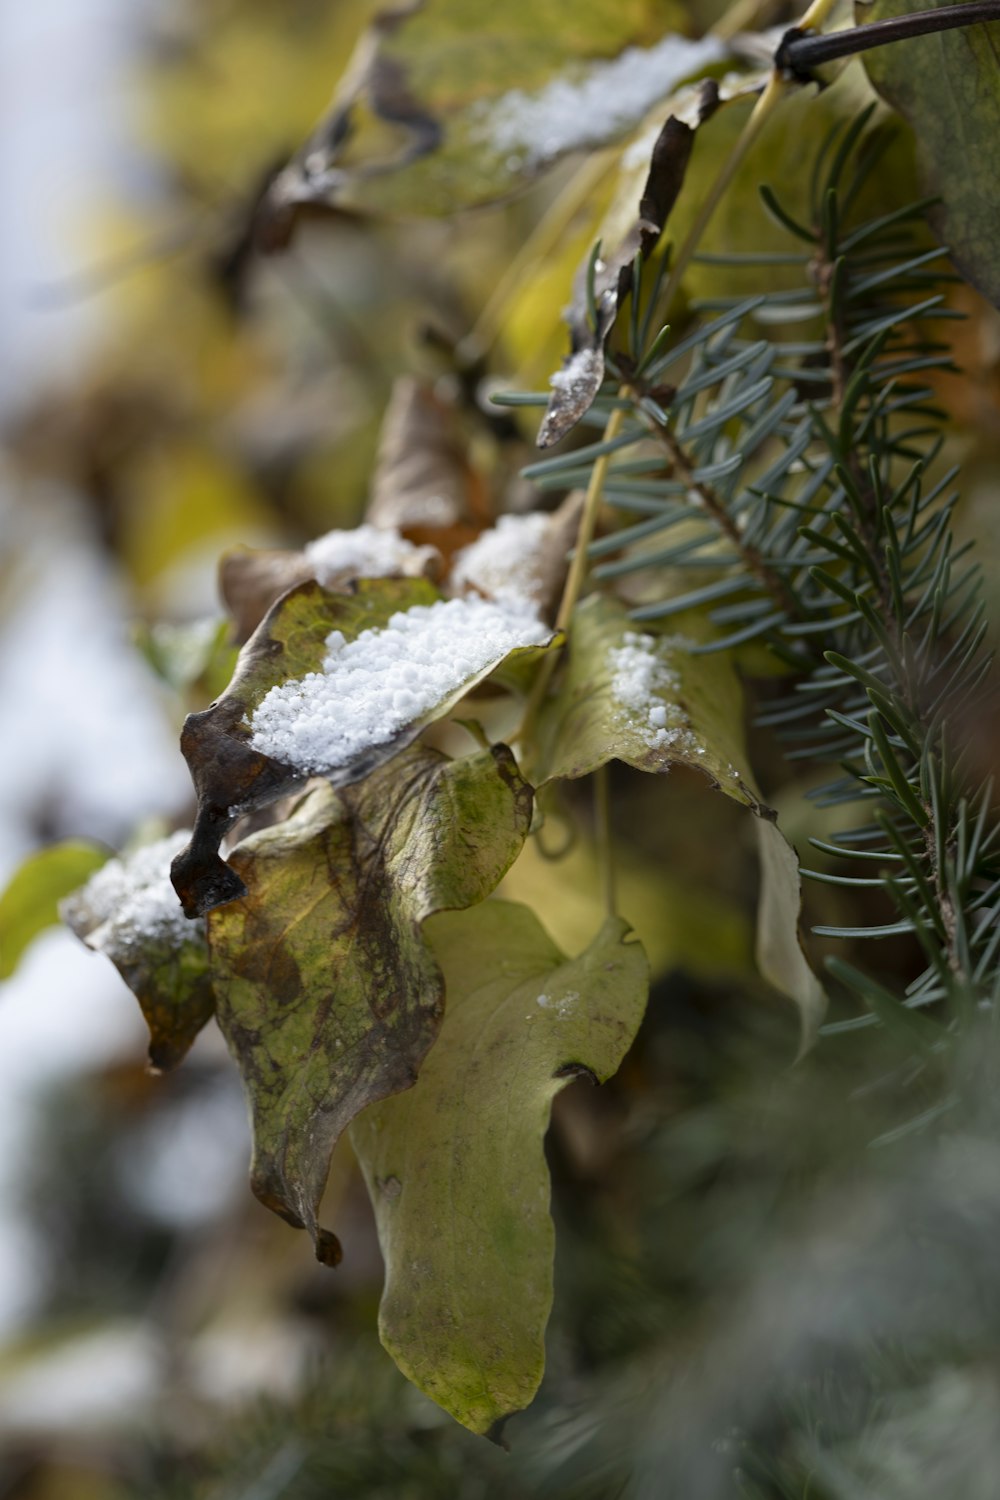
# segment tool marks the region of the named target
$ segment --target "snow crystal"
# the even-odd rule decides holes
[[[603,352],[585,346],[571,356],[562,367],[549,377],[549,386],[566,397],[570,404],[589,399],[593,396],[595,381],[599,385],[604,369]]]
[[[254,713],[251,722],[253,748],[304,774],[328,774],[372,748],[391,740],[403,729],[458,690],[473,677],[497,664],[514,648],[543,644],[551,631],[527,610],[471,598],[445,600],[395,613],[384,628],[369,628],[350,642],[336,629],[326,638],[327,654],[321,671],[272,687]]]
[[[622,647],[612,649],[608,656],[612,695],[623,711],[621,715],[650,748],[661,748],[675,743],[684,735],[690,736],[686,730],[686,719],[678,704],[663,702],[663,696],[675,697],[681,684],[678,675],[666,665],[656,653],[656,640],[648,634],[625,632]]]
[[[550,517],[538,512],[519,516],[501,516],[494,527],[456,554],[451,575],[451,585],[457,591],[478,591],[498,602],[536,614],[546,581],[545,539],[550,527]]]
[[[412,575],[421,571],[425,563],[437,555],[436,549],[426,546],[418,547],[408,541],[394,528],[380,528],[368,523],[351,530],[333,530],[307,544],[305,553],[318,581],[324,585],[347,573],[368,577],[381,577],[403,572]]]
[[[98,945],[103,948],[109,940],[117,944],[130,941],[177,944],[197,936],[204,926],[202,921],[191,921],[185,917],[178,897],[169,879],[170,861],[190,841],[190,831],[180,831],[167,838],[147,844],[129,855],[112,859],[94,874],[70,904],[83,910],[95,926],[104,926]]]
[[[614,60],[594,63],[576,79],[558,78],[533,95],[520,90],[510,91],[499,103],[481,107],[480,133],[500,154],[526,165],[541,163],[563,152],[599,145],[639,123],[648,111],[680,82],[700,68],[724,56],[723,44],[712,38],[693,41],[670,35],[649,49],[630,47]]]

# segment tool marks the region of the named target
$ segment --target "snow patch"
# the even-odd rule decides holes
[[[69,908],[77,908],[87,917],[93,928],[90,944],[102,951],[110,942],[117,948],[134,943],[180,944],[200,935],[204,928],[203,920],[192,921],[185,917],[178,897],[169,879],[170,862],[190,840],[190,831],[182,831],[146,845],[126,856],[109,860],[68,903]]]
[[[395,613],[384,628],[369,628],[350,642],[336,629],[326,638],[327,654],[321,670],[271,688],[251,717],[252,747],[305,775],[332,773],[372,748],[392,740],[403,729],[456,692],[472,678],[500,663],[513,649],[544,644],[552,632],[528,610],[469,597],[444,601]]]
[[[502,515],[493,527],[456,555],[450,581],[456,592],[477,591],[500,603],[537,615],[546,580],[545,542],[550,528],[550,517],[538,512],[520,516]]]
[[[693,742],[684,712],[677,703],[663,700],[677,697],[680,687],[680,677],[656,654],[656,638],[644,633],[626,632],[621,647],[613,648],[608,654],[612,696],[620,708],[619,718],[635,731],[649,748],[658,749],[684,740]]]
[[[402,573],[413,575],[422,571],[424,565],[438,555],[434,547],[413,545],[394,528],[382,528],[367,523],[352,530],[333,530],[306,545],[305,554],[318,582],[324,586],[347,573],[365,577],[382,577]]]
[[[564,152],[597,146],[639,124],[649,110],[695,71],[725,56],[723,44],[712,38],[692,41],[671,34],[650,48],[629,47],[613,60],[595,62],[573,78],[557,78],[534,94],[514,89],[497,103],[482,106],[473,125],[478,138],[488,141],[499,154],[507,156],[510,167],[543,163]]]

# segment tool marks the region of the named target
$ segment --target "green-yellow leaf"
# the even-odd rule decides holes
[[[505,745],[454,762],[423,746],[412,746],[361,783],[337,792],[325,786],[309,794],[289,819],[242,842],[230,858],[248,894],[210,913],[209,934],[219,1022],[241,1071],[251,1110],[254,1141],[252,1184],[259,1198],[288,1221],[311,1231],[320,1258],[333,1263],[340,1253],[335,1237],[318,1226],[318,1210],[334,1143],[362,1107],[410,1086],[439,1028],[443,998],[442,974],[421,930],[428,915],[480,902],[492,891],[520,850],[530,824],[532,797]]]
[[[932,226],[969,282],[1000,306],[1000,264],[996,253],[1000,237],[1000,174],[997,170],[997,142],[1000,137],[1000,21],[949,30],[880,47],[864,54],[864,64],[873,86],[913,126],[927,192],[940,196],[941,203],[931,211]],[[856,7],[860,24],[936,7],[937,0],[877,0]]]
[[[27,947],[40,932],[59,921],[59,901],[74,891],[108,859],[107,851],[81,841],[66,841],[49,847],[29,856],[18,868],[0,897],[0,979],[6,979],[12,974]]]
[[[683,637],[655,635],[640,630],[617,600],[593,593],[576,609],[569,635],[564,674],[558,690],[539,718],[537,761],[530,769],[536,786],[554,778],[580,778],[616,758],[642,771],[661,772],[678,763],[702,770],[728,795],[759,812],[760,804],[753,790],[742,743],[742,691],[731,663],[724,654],[692,656]]]
[[[649,984],[646,957],[622,920],[610,918],[585,952],[573,960],[565,958],[527,907],[493,900],[467,913],[437,917],[428,927],[447,985],[447,1011],[441,1031],[413,1090],[365,1111],[351,1129],[374,1205],[387,1275],[379,1319],[382,1341],[404,1374],[467,1427],[484,1435],[532,1400],[544,1370],[544,1332],[552,1301],[554,1231],[549,1212],[549,1180],[542,1147],[553,1097],[571,1076],[583,1072],[602,1082],[618,1068],[640,1024]]]
[[[638,630],[619,601],[594,593],[576,609],[569,636],[566,667],[560,686],[539,717],[537,764],[530,769],[537,786],[557,777],[578,778],[615,759],[647,772],[663,772],[677,764],[701,769],[723,793],[752,810],[760,818],[761,891],[758,909],[757,954],[763,976],[799,1006],[804,1048],[812,1043],[824,1004],[823,991],[807,963],[799,939],[800,889],[796,856],[754,790],[744,748],[742,690],[731,660],[726,653],[694,655],[685,637],[656,635]]]

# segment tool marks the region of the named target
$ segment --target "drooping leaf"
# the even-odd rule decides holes
[[[150,1031],[149,1064],[159,1071],[177,1066],[215,1009],[204,922],[187,920],[169,878],[170,861],[189,836],[183,831],[104,864],[84,886],[61,903],[60,912],[69,927],[91,948],[109,957],[137,998]]]
[[[320,204],[404,214],[444,214],[502,197],[570,150],[593,149],[625,135],[679,82],[726,55],[723,45],[710,37],[697,42],[669,32],[671,24],[683,24],[683,13],[664,0],[586,0],[575,6],[570,25],[560,0],[511,0],[501,8],[482,0],[420,0],[379,14],[361,45],[327,116],[273,186],[266,204],[265,233],[272,244],[284,242],[298,206]]]
[[[536,786],[555,778],[585,776],[615,758],[643,771],[660,772],[678,763],[702,770],[728,795],[759,813],[762,808],[754,792],[742,742],[742,694],[732,665],[723,655],[693,656],[684,637],[652,635],[638,630],[619,601],[595,592],[578,607],[571,627],[562,682],[539,719],[537,760],[530,769]]]
[[[1000,21],[912,38],[864,53],[864,65],[875,89],[905,117],[915,132],[926,191],[941,198],[929,216],[934,229],[967,279],[996,304],[1000,306],[1000,266],[996,252],[1000,237],[1000,178],[996,166],[997,141],[1000,136]],[[859,25],[937,6],[939,0],[877,0],[856,7]]]
[[[760,829],[761,880],[757,949],[762,974],[799,1007],[804,1048],[812,1042],[824,1002],[822,989],[805,960],[798,934],[800,899],[797,859],[754,790],[744,748],[742,691],[732,662],[723,654],[693,655],[685,637],[637,633],[620,602],[594,593],[578,607],[570,631],[563,680],[540,716],[538,762],[529,769],[536,786],[555,778],[587,775],[614,758],[643,771],[663,772],[676,763],[701,769],[723,793],[752,810],[765,826]]]
[[[66,841],[41,850],[27,857],[14,873],[0,897],[0,980],[10,977],[28,946],[38,934],[59,921],[59,902],[74,891],[108,859],[107,851],[81,841]]]
[[[444,714],[511,651],[540,646],[551,633],[526,617],[510,622],[478,617],[466,625],[465,638],[476,637],[476,664],[451,651],[450,639],[463,617],[461,600],[442,603],[436,589],[423,579],[360,580],[351,594],[329,592],[313,581],[291,590],[274,605],[241,652],[234,677],[226,691],[207,711],[187,717],[181,742],[198,794],[198,812],[191,844],[174,862],[173,879],[188,914],[196,915],[244,893],[240,879],[218,856],[219,843],[239,815],[272,801],[310,774],[323,774],[339,786],[362,778],[411,743],[428,723]],[[363,671],[351,667],[350,682],[327,671],[328,662],[361,636],[370,645],[391,629],[399,674],[386,673],[384,652]],[[438,605],[451,611],[443,627],[436,619],[436,654],[428,665],[425,639],[418,632],[430,623],[426,611]],[[266,720],[266,745],[279,744],[274,755],[258,747]],[[409,625],[414,626],[412,660],[405,660]]]
[[[254,1141],[252,1184],[260,1200],[291,1223],[310,1230],[319,1258],[334,1264],[340,1253],[336,1238],[318,1226],[318,1210],[334,1143],[361,1108],[411,1085],[438,1030],[444,996],[440,970],[421,928],[430,914],[479,902],[492,891],[523,845],[531,817],[532,794],[505,745],[454,762],[423,746],[413,746],[353,788],[313,790],[289,819],[242,842],[230,857],[247,896],[210,913],[209,932],[220,1025],[239,1065],[251,1107]]]
[[[544,1371],[544,1329],[551,1308],[554,1238],[543,1144],[552,1099],[569,1078],[584,1073],[601,1082],[617,1070],[640,1024],[649,981],[645,954],[622,920],[610,918],[583,954],[567,960],[526,907],[493,900],[465,913],[438,917],[428,927],[446,979],[447,1008],[442,1030],[412,1090],[363,1112],[351,1132],[374,1206],[387,1275],[379,1318],[382,1342],[408,1378],[472,1431],[487,1434],[531,1401]]]
[[[809,965],[802,947],[799,922],[802,894],[798,857],[795,850],[772,820],[760,819],[757,825],[760,883],[756,945],[757,966],[762,976],[779,991],[794,1000],[799,1009],[801,1022],[800,1057],[815,1040],[826,1008],[826,996],[821,984]]]

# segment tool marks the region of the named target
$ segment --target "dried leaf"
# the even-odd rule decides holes
[[[571,1077],[582,1073],[602,1082],[619,1067],[643,1016],[648,984],[647,958],[624,922],[611,917],[584,953],[568,961],[525,906],[490,900],[473,911],[435,918],[428,928],[446,979],[447,1009],[441,1031],[413,1089],[364,1112],[351,1131],[375,1209],[387,1277],[379,1316],[382,1342],[409,1379],[474,1432],[495,1435],[503,1419],[530,1404],[544,1368],[544,1332],[552,1302],[554,1236],[543,1142],[553,1097]]]
[[[222,555],[219,570],[220,592],[233,618],[237,640],[242,644],[247,640],[272,605],[290,589],[313,578],[328,590],[345,591],[359,578],[409,577],[439,580],[442,560],[434,547],[414,546],[389,527],[363,525],[351,531],[331,531],[298,551],[274,551],[239,548]]]
[[[718,87],[712,79],[697,86],[697,101],[692,124],[672,113],[661,128],[652,149],[647,177],[639,201],[638,216],[611,255],[597,262],[593,294],[598,312],[597,327],[591,323],[588,294],[589,259],[578,272],[574,289],[574,299],[567,315],[571,337],[571,354],[551,381],[553,392],[536,441],[540,448],[549,447],[565,436],[593,404],[605,376],[604,347],[619,310],[632,287],[634,258],[640,249],[647,256],[658,241],[684,181],[697,127],[714,112],[718,104]]]
[[[553,391],[537,437],[537,446],[546,449],[565,437],[589,410],[601,387],[605,372],[605,345],[622,306],[632,288],[634,259],[640,250],[647,258],[656,246],[684,184],[698,128],[722,105],[757,91],[762,85],[758,77],[726,79],[722,87],[713,79],[707,79],[681,92],[670,104],[671,111],[652,143],[645,180],[638,197],[638,212],[622,233],[618,226],[622,218],[621,193],[614,202],[600,236],[603,247],[613,229],[619,235],[615,249],[596,263],[592,289],[598,316],[596,327],[591,318],[589,293],[590,257],[578,268],[572,303],[566,314],[571,336],[571,353],[550,381]]]
[[[413,543],[433,545],[447,556],[471,542],[492,520],[493,513],[484,479],[469,461],[469,446],[456,409],[428,384],[406,375],[397,379],[382,424],[371,495],[366,517],[373,525],[396,528]]]
[[[247,641],[273,604],[292,588],[311,579],[314,575],[302,551],[268,550],[241,547],[224,553],[219,560],[218,578],[220,595],[233,621],[234,637],[241,645]]]
[[[438,1030],[444,994],[440,969],[421,931],[429,914],[479,902],[494,888],[521,848],[531,820],[532,794],[505,745],[455,762],[423,746],[413,746],[358,786],[336,792],[326,786],[310,793],[287,822],[248,838],[230,856],[247,896],[210,914],[209,929],[220,1025],[239,1064],[250,1103],[254,1135],[253,1188],[265,1205],[314,1236],[318,1257],[331,1263],[340,1257],[336,1239],[318,1226],[318,1211],[333,1146],[344,1128],[364,1106],[410,1086]]]

